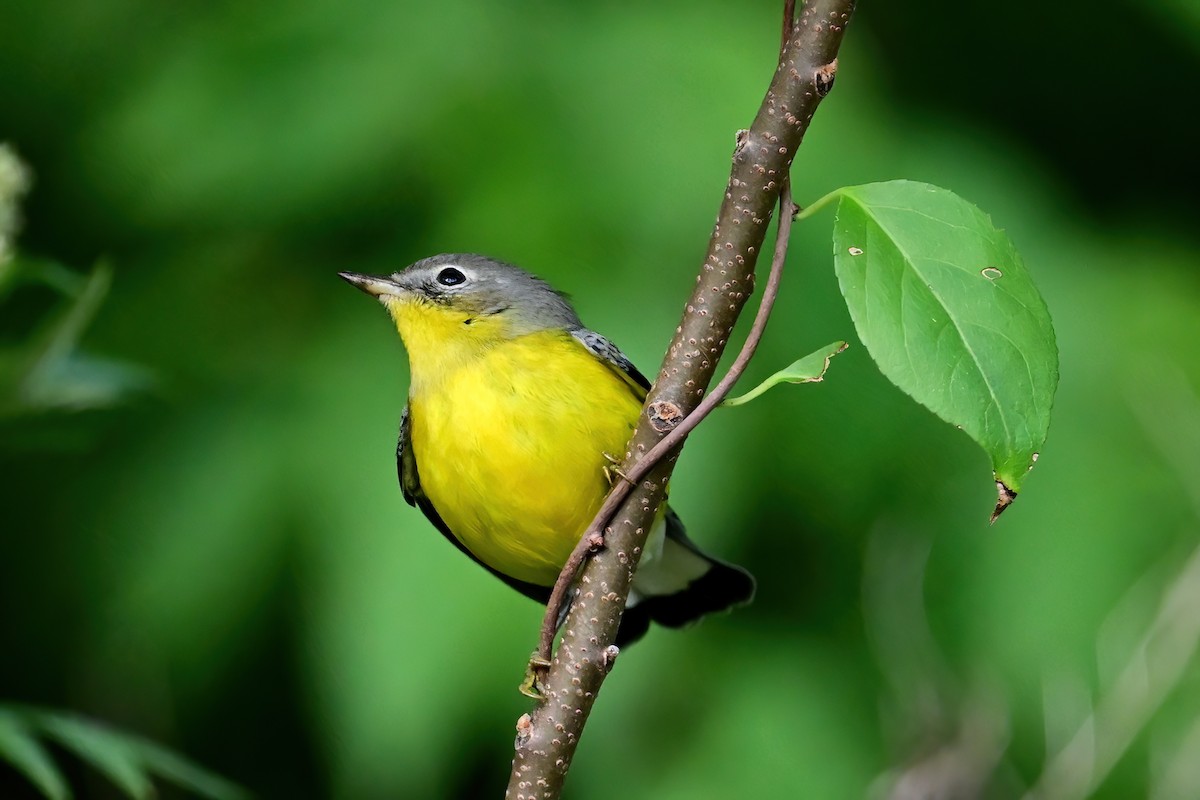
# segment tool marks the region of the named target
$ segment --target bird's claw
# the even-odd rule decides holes
[[[610,486],[614,485],[618,477],[628,483],[632,484],[633,482],[620,468],[622,460],[615,456],[603,451],[602,456],[610,463],[602,467],[605,477]]]
[[[541,657],[534,651],[529,660],[525,676],[518,688],[521,694],[539,701],[545,700],[545,695],[542,690],[541,679],[551,665],[550,661]]]

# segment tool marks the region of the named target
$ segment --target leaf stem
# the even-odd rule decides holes
[[[844,187],[832,191],[805,207],[801,207],[796,216],[797,221],[801,221],[814,215],[835,200],[840,198],[844,191]]]

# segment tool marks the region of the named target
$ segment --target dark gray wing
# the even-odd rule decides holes
[[[703,552],[687,537],[682,522],[669,507],[666,512],[666,536],[710,563],[710,569],[682,589],[670,595],[647,597],[624,610],[616,640],[619,647],[632,642],[644,635],[652,621],[671,627],[681,627],[709,613],[749,602],[753,596],[755,585],[753,577],[742,568],[717,559]],[[644,401],[651,384],[615,345],[603,336],[587,329],[580,328],[569,331],[579,342],[627,381],[640,401]]]
[[[472,553],[455,537],[421,488],[416,458],[410,440],[410,411],[407,404],[402,414],[396,452],[399,481],[404,499],[411,505],[420,509],[437,530],[459,550],[511,587],[524,595],[544,604],[548,601],[551,589],[526,582],[505,575],[485,564]]]
[[[409,442],[410,436],[410,412],[407,403],[402,412],[396,452],[398,474],[403,496],[409,505],[417,505],[417,499],[421,491],[416,462]],[[433,522],[440,527],[444,527],[439,518]]]
[[[755,580],[749,572],[738,566],[713,557],[704,552],[687,537],[683,524],[673,510],[668,508],[666,514],[666,537],[708,562],[709,569],[673,594],[649,596],[624,610],[615,643],[620,647],[635,641],[645,633],[651,621],[667,627],[676,628],[690,624],[708,614],[734,608],[752,601],[755,591]]]
[[[595,356],[604,362],[630,384],[639,393],[639,399],[643,400],[650,387],[650,383],[646,378],[616,345],[600,334],[584,328],[570,330],[571,335]]]

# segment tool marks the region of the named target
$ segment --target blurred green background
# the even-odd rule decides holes
[[[517,717],[530,706],[516,691],[541,611],[461,557],[399,495],[393,441],[408,382],[402,349],[382,310],[336,278],[338,269],[385,273],[437,251],[478,251],[520,263],[572,294],[586,324],[613,337],[648,374],[655,369],[703,256],[737,128],[749,125],[774,68],[779,4],[406,2],[172,3],[8,0],[0,11],[0,132],[34,177],[0,303],[0,699],[72,709],[157,739],[268,798],[500,797]],[[1192,660],[1200,601],[1159,612],[1164,591],[1195,588],[1183,567],[1200,541],[1200,293],[1196,191],[1200,170],[1189,113],[1200,57],[1200,16],[1187,1],[1063,3],[1044,13],[1022,5],[863,3],[848,33],[836,89],[821,109],[795,164],[795,198],[803,204],[840,185],[903,177],[944,185],[983,207],[1015,239],[1044,294],[1058,329],[1062,376],[1050,438],[1021,498],[993,529],[985,524],[995,496],[983,453],[886,383],[856,340],[831,268],[829,214],[797,226],[781,301],[747,384],[836,337],[853,342],[820,385],[777,389],[749,407],[719,412],[692,437],[671,494],[695,539],[759,576],[756,604],[685,632],[656,631],[620,660],[591,721],[567,786],[570,797],[904,797],[907,788],[958,785],[958,797],[1019,797],[1098,704],[1095,764],[1066,771],[1105,797],[1200,797],[1200,674]],[[73,298],[101,262],[112,272],[90,324]],[[80,796],[113,797],[103,778],[63,758]],[[19,776],[0,763],[0,797],[32,796]],[[74,307],[79,338],[54,339]]]

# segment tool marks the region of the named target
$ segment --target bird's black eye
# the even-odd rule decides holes
[[[466,277],[459,269],[452,267],[448,267],[441,270],[438,274],[436,279],[441,285],[450,287],[460,285],[466,281]]]

